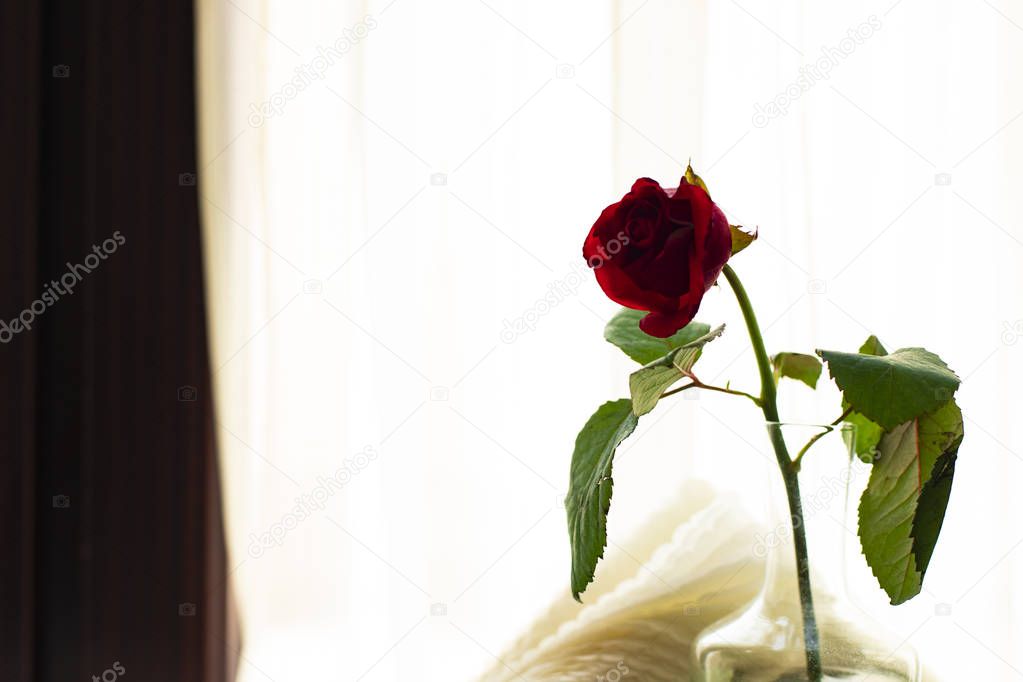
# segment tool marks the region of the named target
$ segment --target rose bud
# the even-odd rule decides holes
[[[642,331],[656,337],[668,337],[692,321],[706,292],[716,281],[731,252],[731,235],[727,219],[704,189],[683,179],[677,190],[666,190],[651,178],[640,178],[623,198],[603,211],[586,238],[582,252],[608,298],[626,307],[650,312],[639,321]]]

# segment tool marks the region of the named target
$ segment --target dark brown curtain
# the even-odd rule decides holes
[[[0,254],[5,284],[0,291],[0,363],[7,387],[0,425],[3,458],[0,516],[8,533],[0,569],[0,679],[22,682],[127,678],[138,680],[231,680],[237,643],[233,634],[213,435],[196,186],[196,140],[192,2],[34,0],[1,4],[0,70],[4,82],[2,171],[4,242]]]

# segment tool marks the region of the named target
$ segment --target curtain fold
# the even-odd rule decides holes
[[[35,615],[34,608],[35,494],[35,380],[36,347],[34,343],[7,344],[0,356],[0,366],[11,387],[17,387],[0,413],[0,436],[5,444],[4,475],[0,477],[0,512],[7,521],[9,557],[0,570],[0,600],[6,613],[0,620],[0,675],[8,679],[25,682],[33,679]],[[27,227],[37,223],[39,212],[37,181],[39,174],[38,126],[42,92],[38,75],[40,50],[39,7],[36,3],[7,3],[0,7],[0,25],[5,26],[4,40],[0,42],[0,72],[4,83],[21,83],[21,107],[5,106],[0,111],[0,129],[8,132],[0,176],[6,188],[24,187],[25,192],[4,191],[0,197],[0,203],[9,227],[4,230],[8,248],[0,249],[0,270],[6,274],[7,285],[0,288],[0,308],[6,316],[34,298],[36,280],[37,234]]]
[[[0,569],[0,590],[4,591],[0,664],[3,679],[41,682],[127,675],[144,680],[231,680],[237,643],[227,642],[231,613],[214,442],[196,189],[192,3],[152,6],[117,1],[105,3],[8,3],[3,10],[3,67],[11,101],[5,109],[3,272],[9,277],[1,298],[0,357],[11,390],[0,428],[5,437],[3,512],[11,529],[9,556]]]

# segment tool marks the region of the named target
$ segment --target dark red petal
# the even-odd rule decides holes
[[[688,198],[683,195],[679,195],[677,199],[674,193],[667,204],[667,212],[672,222],[676,224],[687,223],[692,223],[694,219],[692,202]]]
[[[673,309],[678,301],[674,298],[665,296],[655,291],[643,289],[624,272],[618,268],[613,258],[604,262],[602,266],[594,269],[595,276],[604,293],[612,300],[623,306],[639,310],[668,309]]]
[[[726,217],[718,207],[714,204],[711,221],[703,256],[703,266],[705,277],[705,287],[708,288],[713,285],[731,254],[731,233]]]
[[[602,247],[609,239],[615,238],[616,233],[621,231],[622,220],[620,216],[625,214],[629,207],[622,202],[618,202],[605,208],[587,235],[583,247],[583,254],[590,267],[594,267],[591,261],[595,257],[603,258],[604,251]]]
[[[651,194],[660,194],[666,196],[665,191],[658,182],[650,178],[644,177],[636,180],[630,190],[629,194],[633,194],[637,196],[641,196]]]
[[[651,312],[641,320],[641,328],[652,336],[667,337],[690,322],[696,313],[705,292],[718,276],[730,253],[731,240],[727,220],[702,188],[682,182],[676,190],[666,190],[651,178],[639,178],[621,201],[606,208],[591,229],[583,245],[583,253],[594,270],[599,284],[609,298],[627,307]]]
[[[627,272],[644,289],[654,290],[671,297],[680,297],[689,291],[690,256],[693,246],[695,227],[663,226],[670,229],[674,228],[664,241],[659,250],[651,254],[651,257],[640,260],[626,267]]]
[[[695,230],[693,241],[693,247],[689,259],[689,293],[694,297],[690,300],[695,303],[693,310],[694,316],[703,294],[707,287],[706,283],[704,253],[714,205],[705,191],[695,185],[681,184],[672,200],[674,201],[683,197],[688,198],[692,211],[692,220]]]
[[[690,323],[693,319],[699,306],[699,299],[703,298],[701,292],[694,305],[688,304],[682,309],[672,312],[662,312],[654,311],[641,319],[639,325],[641,330],[650,335],[661,338],[667,338]]]

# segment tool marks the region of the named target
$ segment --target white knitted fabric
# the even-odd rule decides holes
[[[579,682],[634,680],[646,682],[676,682],[689,679],[689,650],[694,637],[709,624],[738,609],[754,597],[762,582],[764,565],[751,549],[759,526],[742,511],[731,496],[716,496],[709,484],[693,480],[682,487],[675,501],[656,513],[629,544],[630,552],[610,551],[598,567],[596,579],[583,596],[585,604],[578,604],[568,595],[555,601],[481,678],[481,682],[507,682],[513,680]],[[924,679],[930,682],[938,678],[925,672]]]
[[[596,579],[583,596],[585,604],[578,604],[568,595],[556,601],[481,679],[485,682],[520,680],[581,681],[631,679],[655,682],[687,680],[689,648],[693,638],[706,626],[755,596],[761,580],[764,565],[751,552],[756,526],[729,498],[716,497],[708,484],[692,480],[681,489],[676,500],[651,517],[650,522],[628,544],[631,552],[611,551],[598,567]]]

